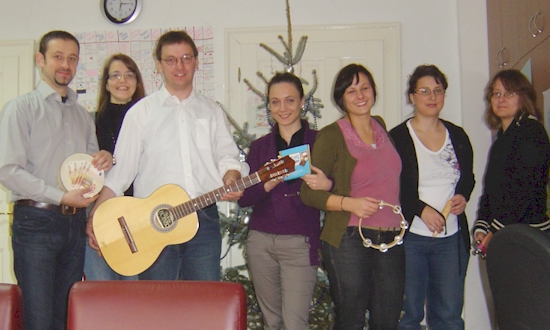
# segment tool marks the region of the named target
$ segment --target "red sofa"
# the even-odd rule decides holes
[[[0,283],[0,330],[18,330],[23,329],[23,319],[22,314],[23,312],[21,290],[17,285]]]
[[[75,283],[70,292],[68,314],[68,330],[81,330],[112,329],[123,330],[127,329],[200,330],[246,330],[246,296],[244,288],[241,284],[224,282],[180,281],[84,281]]]

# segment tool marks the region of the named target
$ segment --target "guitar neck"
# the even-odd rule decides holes
[[[262,181],[260,177],[261,171],[260,170],[244,178],[239,179],[229,185],[223,186],[205,194],[190,200],[182,204],[173,207],[171,210],[176,218],[180,219],[190,214],[215,203],[219,201],[225,193],[241,191],[247,188],[257,184]]]

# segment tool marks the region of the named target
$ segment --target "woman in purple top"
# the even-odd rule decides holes
[[[238,204],[243,207],[254,206],[249,225],[249,232],[246,244],[247,263],[263,318],[265,329],[309,329],[308,319],[310,305],[317,277],[317,269],[319,262],[318,250],[320,246],[319,236],[320,232],[319,210],[302,204],[300,197],[301,179],[285,181],[281,177],[246,189]],[[247,160],[251,171],[256,171],[268,161],[277,158],[279,151],[304,144],[313,145],[317,131],[310,129],[306,120],[300,120],[301,109],[304,105],[304,92],[299,78],[289,73],[276,73],[267,86],[270,115],[278,123],[273,127],[272,132],[252,143]],[[314,188],[328,190],[332,183],[321,172],[317,174],[306,175],[303,179]]]

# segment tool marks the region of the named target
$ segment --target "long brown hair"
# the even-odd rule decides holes
[[[519,108],[515,117],[516,121],[520,117],[526,114],[536,117],[539,122],[542,122],[542,111],[536,107],[536,93],[533,87],[526,77],[517,69],[507,69],[499,72],[494,76],[486,87],[485,94],[486,107],[484,116],[487,126],[491,129],[495,130],[501,127],[501,119],[495,115],[492,108],[491,99],[493,88],[497,80],[500,80],[505,89],[509,92],[514,92],[518,94],[519,98]]]
[[[145,96],[145,91],[142,77],[138,67],[134,60],[125,54],[119,53],[120,54],[115,54],[109,57],[104,64],[100,84],[100,90],[99,95],[97,112],[96,117],[99,116],[106,107],[109,102],[111,97],[111,93],[107,89],[107,83],[109,76],[109,69],[111,64],[115,61],[120,61],[132,72],[136,74],[136,78],[137,82],[136,86],[136,90],[132,96],[131,102],[135,103],[136,102]]]

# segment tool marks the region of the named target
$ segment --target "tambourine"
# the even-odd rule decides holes
[[[92,191],[83,195],[84,197],[89,198],[98,194],[101,190],[104,184],[105,174],[103,170],[97,170],[91,163],[94,158],[90,155],[82,153],[76,153],[66,158],[60,167],[58,174],[58,179],[60,187],[64,190],[67,191],[86,188],[93,187]]]
[[[395,236],[393,241],[389,243],[374,244],[370,238],[365,238],[362,232],[361,228],[363,218],[359,218],[358,230],[363,243],[364,248],[371,248],[376,249],[384,253],[394,246],[403,244],[403,237],[408,227],[408,223],[405,219],[400,206],[380,201],[378,204],[379,209],[381,209],[385,206],[391,207],[393,212],[401,216],[400,227],[400,233],[396,236]]]
[[[492,232],[488,232],[482,240],[476,240],[473,248],[472,255],[474,256],[478,256],[482,259],[486,259],[487,250],[490,240],[492,236]]]
[[[472,254],[474,256],[478,256],[482,259],[485,259],[486,257],[486,247],[481,244],[481,241],[477,240],[473,249]]]

